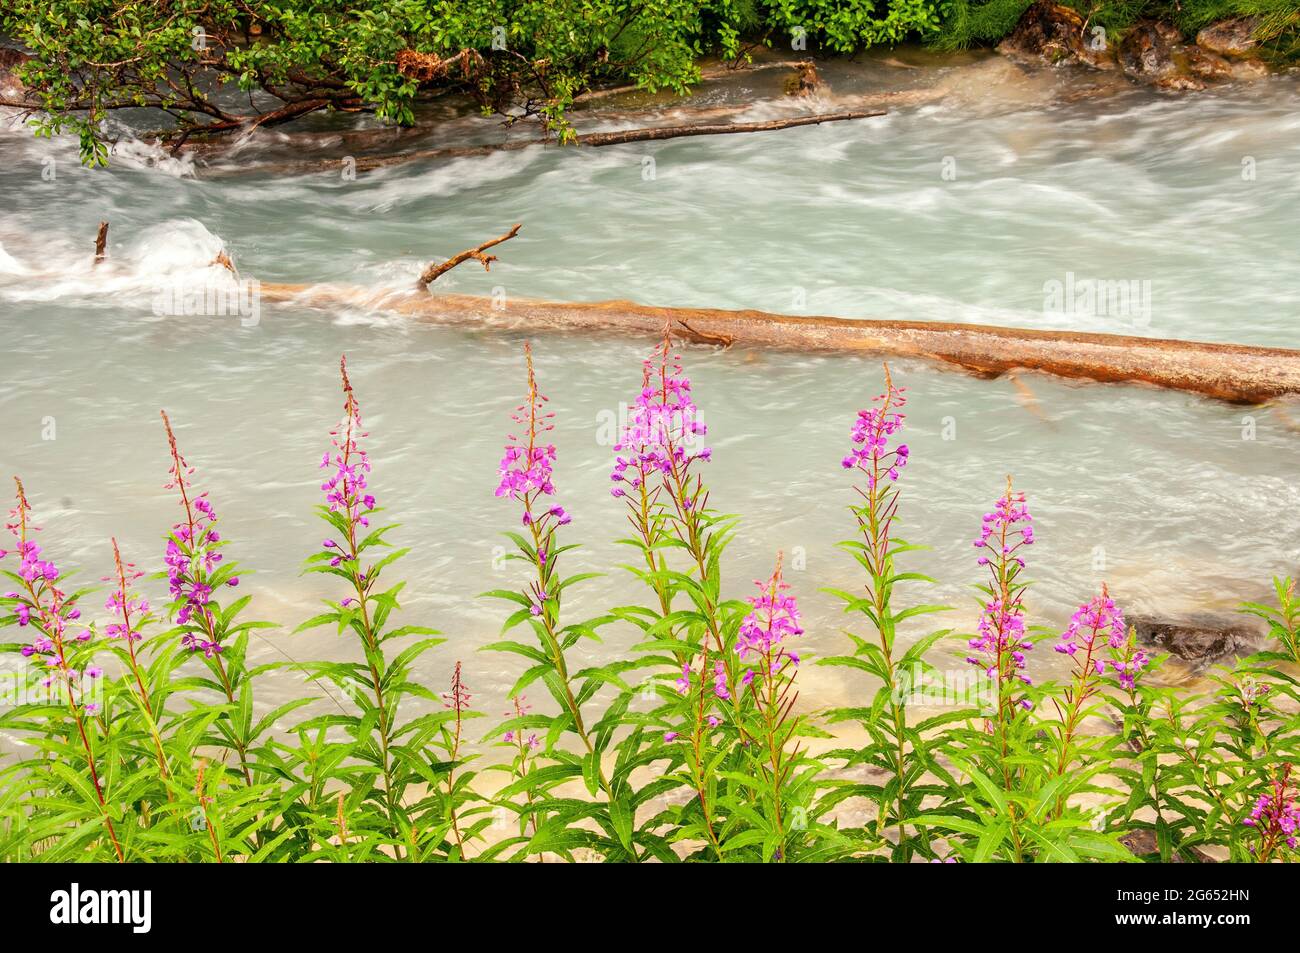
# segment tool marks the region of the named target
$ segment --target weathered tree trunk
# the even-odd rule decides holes
[[[320,286],[262,284],[262,295],[270,301],[293,301],[306,306],[332,307],[341,302],[448,324],[529,332],[574,331],[654,338],[667,326],[683,340],[712,345],[876,355],[917,358],[985,375],[999,375],[1016,370],[1038,371],[1063,377],[1104,382],[1144,383],[1234,402],[1257,403],[1300,392],[1300,351],[1294,350],[1089,333],[1032,330],[949,323],[786,316],[761,312],[649,307],[626,301],[567,303],[512,298],[503,310],[487,298],[450,294],[378,293],[364,289]]]
[[[885,110],[853,110],[844,112],[816,114],[769,121],[744,123],[703,124],[657,127],[580,135],[576,140],[583,145],[597,147],[633,142],[661,140],[682,137],[772,131],[801,126],[874,117],[887,114]]]
[[[661,140],[680,137],[758,132],[888,115],[882,104],[893,103],[912,105],[941,98],[942,92],[930,90],[880,94],[852,99],[860,107],[835,112],[805,115],[763,122],[722,122],[696,123],[582,134],[577,137],[575,145],[598,147],[630,142]],[[413,150],[387,155],[353,156],[353,170],[358,173],[412,162],[482,156],[504,151],[514,151],[540,145],[557,146],[552,139],[529,138],[495,143]],[[301,161],[248,162],[205,170],[204,177],[223,177],[255,172],[266,174],[308,174],[339,169],[340,159],[333,158]],[[741,114],[750,108],[746,106],[709,107],[695,112],[715,118]]]

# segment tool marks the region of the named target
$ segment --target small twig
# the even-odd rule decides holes
[[[106,258],[106,243],[109,226],[109,222],[105,221],[101,221],[98,226],[95,248],[94,266],[98,266]]]
[[[494,255],[483,255],[485,250],[515,237],[522,225],[516,223],[507,233],[483,243],[472,249],[466,250],[439,264],[430,264],[419,277],[419,286],[425,288],[433,281],[446,272],[466,261],[472,259],[482,263],[486,271],[490,271],[490,263],[499,259]]]
[[[225,250],[220,250],[209,265],[222,265],[238,278],[238,273],[232,260]]]

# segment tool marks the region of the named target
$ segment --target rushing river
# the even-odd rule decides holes
[[[524,223],[489,275],[471,263],[438,280],[449,291],[572,300],[631,298],[644,303],[1090,330],[1300,347],[1294,224],[1300,211],[1300,84],[1289,76],[1187,97],[1112,90],[1072,98],[1071,79],[1049,72],[1025,77],[997,58],[928,62],[920,70],[878,59],[828,72],[833,96],[881,86],[945,91],[946,96],[875,119],[757,135],[686,139],[578,152],[538,148],[345,175],[238,174],[241,161],[288,147],[269,136],[212,169],[136,146],[106,170],[79,169],[74,143],[0,132],[0,425],[0,472],[24,477],[49,556],[95,580],[111,565],[110,535],[144,568],[161,569],[162,538],[180,510],[164,487],[169,463],[157,409],[166,407],[244,572],[254,616],[282,622],[255,646],[260,658],[348,656],[356,649],[328,632],[289,633],[334,591],[326,577],[299,574],[320,539],[318,463],[340,409],[337,358],[345,351],[372,435],[373,487],[413,552],[399,564],[407,621],[437,626],[451,641],[423,661],[422,677],[441,691],[457,658],[482,710],[502,712],[517,658],[474,651],[495,638],[506,610],[476,594],[516,583],[515,564],[498,559],[519,514],[492,493],[509,414],[524,391],[520,333],[458,331],[362,310],[323,311],[263,303],[259,322],[154,314],[158,283],[201,271],[224,244],[243,275],[265,280],[407,286],[422,265]],[[966,629],[974,621],[972,536],[1011,472],[1038,521],[1029,604],[1037,621],[1056,627],[1105,580],[1130,612],[1176,616],[1260,596],[1272,576],[1295,571],[1300,524],[1300,410],[1239,407],[1137,387],[1069,383],[1033,375],[987,381],[905,360],[893,372],[909,392],[903,535],[933,548],[910,564],[942,581],[919,599],[958,606],[944,624]],[[819,587],[853,587],[856,565],[833,544],[850,533],[850,482],[839,466],[854,415],[882,387],[878,361],[692,347],[684,354],[715,454],[707,472],[718,508],[744,515],[727,567],[729,594],[743,596],[784,549],[813,654],[846,648],[836,601]],[[539,379],[557,414],[558,498],[575,516],[565,539],[583,543],[570,567],[611,572],[574,592],[573,617],[641,596],[619,570],[621,507],[608,495],[609,422],[639,386],[639,362],[653,342],[546,335],[535,341]],[[1123,309],[1052,306],[1051,282],[1137,281]],[[807,666],[801,678],[808,707],[839,703],[860,689],[844,671]],[[706,87],[704,100],[718,106],[780,87],[776,72]],[[632,643],[632,632],[612,627],[590,656],[611,658]],[[108,263],[89,269],[96,222],[111,220]],[[760,103],[748,118],[770,118],[806,104]],[[464,117],[437,135],[489,129],[485,121]],[[296,690],[284,677],[264,686],[268,703]],[[1058,672],[1050,652],[1032,661],[1039,674]]]

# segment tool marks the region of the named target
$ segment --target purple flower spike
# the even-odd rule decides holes
[[[1258,837],[1258,843],[1250,847],[1251,851],[1260,862],[1268,862],[1283,843],[1294,852],[1300,844],[1300,807],[1297,803],[1298,792],[1290,780],[1293,765],[1288,762],[1282,765],[1279,777],[1273,779],[1269,790],[1258,797],[1248,817],[1242,819],[1242,824],[1255,829]]]
[[[223,558],[217,547],[220,537],[214,527],[217,518],[206,492],[195,495],[191,478],[195,471],[181,454],[167,414],[164,410],[161,415],[167,435],[172,462],[166,489],[177,489],[185,516],[183,520],[173,525],[164,556],[171,599],[180,606],[176,611],[176,621],[182,625],[194,623],[207,633],[206,637],[191,637],[181,641],[195,651],[202,651],[209,656],[221,650],[215,643],[215,621],[211,606],[212,588],[207,579]]]
[[[707,431],[691,393],[691,382],[683,371],[680,356],[672,353],[670,336],[666,335],[653,357],[643,361],[643,386],[629,411],[627,423],[614,447],[616,457],[611,476],[613,497],[627,497],[629,487],[639,495],[652,489],[646,484],[655,475],[684,484],[689,466],[697,460],[707,462],[711,459],[711,449],[697,446]]]
[[[1034,646],[1027,638],[1020,588],[1015,581],[1026,562],[1017,554],[1022,547],[1032,544],[1031,518],[1023,493],[1015,493],[1008,477],[1006,493],[995,503],[993,511],[984,515],[980,535],[974,542],[975,547],[985,551],[976,562],[989,570],[991,597],[983,606],[976,635],[967,644],[976,653],[967,658],[967,662],[983,670],[986,676],[996,681],[999,687],[999,697],[1027,709],[1028,699],[1013,700],[1005,693],[1011,683],[1033,684],[1024,673],[1027,652]]]
[[[554,496],[553,469],[557,455],[556,446],[540,441],[544,434],[554,429],[554,413],[544,410],[549,398],[538,392],[530,344],[525,344],[528,386],[526,401],[517,407],[510,418],[522,427],[523,439],[510,434],[498,469],[499,481],[495,493],[496,497],[506,497],[523,503],[522,524],[543,533],[553,525],[565,525],[572,519],[561,505],[551,505],[539,510],[535,507],[540,496]]]
[[[6,528],[15,538],[17,546],[1,555],[0,560],[12,553],[20,558],[16,574],[21,581],[20,591],[6,593],[6,598],[18,600],[13,608],[19,627],[32,627],[31,643],[20,648],[22,656],[44,665],[50,673],[40,684],[48,688],[57,682],[66,687],[75,704],[91,712],[94,704],[84,702],[79,687],[78,673],[65,654],[69,639],[78,642],[90,641],[90,630],[69,631],[69,625],[79,619],[81,613],[56,584],[62,574],[52,562],[41,558],[43,549],[29,537],[40,528],[30,524],[31,509],[21,480],[15,477],[16,504],[10,511]]]
[[[368,452],[361,445],[361,440],[369,436],[363,429],[360,408],[347,373],[346,355],[339,362],[345,400],[343,421],[330,433],[333,450],[325,454],[320,467],[331,471],[329,477],[320,485],[330,512],[343,512],[351,526],[369,527],[369,518],[365,515],[377,505],[374,496],[368,493],[367,475],[372,471]],[[324,548],[342,552],[342,548],[333,540],[324,540]]]
[[[761,670],[773,675],[788,662],[797,665],[797,657],[786,650],[784,644],[788,638],[801,635],[800,616],[795,597],[784,592],[791,587],[782,580],[782,557],[778,555],[777,565],[770,580],[754,582],[761,594],[749,599],[753,610],[742,620],[735,648],[741,660],[746,661],[747,656],[756,656]],[[753,681],[755,671],[751,668],[744,677],[741,684],[748,685]],[[720,687],[719,697],[728,698],[720,692],[725,691],[725,672],[720,685],[715,681],[715,692]]]
[[[851,431],[851,439],[854,446],[840,463],[844,469],[859,469],[866,475],[868,489],[873,490],[882,477],[897,482],[901,470],[909,460],[909,447],[904,443],[890,448],[890,438],[902,428],[905,415],[896,411],[906,403],[905,388],[895,388],[887,364],[885,370],[885,392],[874,399],[879,406],[859,411]]]

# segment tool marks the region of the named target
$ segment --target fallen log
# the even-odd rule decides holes
[[[464,295],[374,291],[318,285],[263,284],[260,289],[264,300],[290,302],[309,307],[333,308],[341,303],[403,314],[448,325],[529,332],[576,331],[650,338],[661,334],[666,324],[679,339],[699,344],[914,358],[987,376],[998,376],[1015,371],[1037,371],[1065,378],[1110,383],[1142,383],[1237,403],[1259,403],[1300,392],[1300,350],[1080,332],[1045,331],[941,322],[899,321],[790,316],[762,312],[652,307],[625,301],[570,303],[512,298],[504,309],[488,298]]]
[[[906,105],[928,102],[941,97],[940,93],[929,91],[909,91],[899,94],[880,94],[867,98],[873,105],[827,113],[799,115],[783,119],[755,122],[701,123],[641,127],[635,129],[578,134],[574,145],[599,147],[630,142],[662,140],[672,138],[771,131],[808,125],[876,117],[889,114],[881,104],[895,102]],[[423,149],[380,155],[350,156],[352,172],[360,173],[414,162],[485,156],[501,152],[515,151],[537,146],[563,148],[552,139],[534,137],[491,143]],[[219,166],[204,170],[205,177],[212,178],[254,173],[285,175],[298,175],[337,171],[342,160],[336,156],[327,159],[274,161],[268,162],[242,161],[237,165]],[[716,117],[738,115],[749,110],[751,105],[711,107],[695,114]]]
[[[576,140],[583,145],[597,147],[634,142],[659,140],[682,137],[772,131],[802,126],[875,117],[886,115],[886,110],[851,110],[835,113],[825,113],[759,122],[711,124],[697,124],[678,126],[655,127],[580,135]]]
[[[439,264],[431,264],[421,274],[418,281],[419,287],[424,288],[441,275],[467,260],[473,259],[482,263],[486,271],[490,271],[491,262],[498,260],[497,256],[482,254],[485,250],[516,237],[522,225],[517,223],[505,234],[484,242],[473,248],[462,252]]]

